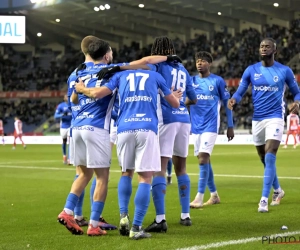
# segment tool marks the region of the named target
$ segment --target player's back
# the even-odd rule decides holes
[[[261,62],[252,65],[247,68],[246,71],[248,70],[249,80],[252,84],[252,96],[254,109],[253,120],[260,120],[274,118],[283,118],[284,112],[284,105],[283,96],[286,88],[285,87],[286,80],[290,72],[290,68],[275,61],[271,67],[264,67]]]
[[[299,120],[299,119],[298,115],[294,114],[291,114],[287,116],[287,130],[298,130]]]
[[[222,81],[225,82],[222,78],[214,74],[211,74],[207,77],[202,78],[198,75],[192,77],[193,87],[196,93],[197,98],[197,102],[195,105],[191,105],[190,108],[191,123],[192,133],[198,134],[202,134],[204,132],[213,132],[217,134],[220,120],[219,115],[221,104],[221,96],[223,95],[220,85]],[[229,92],[228,97],[229,99]]]
[[[166,124],[176,122],[190,123],[189,113],[185,105],[185,101],[186,97],[192,98],[191,93],[189,92],[193,92],[192,83],[189,73],[181,63],[171,62],[163,62],[156,65],[156,72],[160,73],[166,81],[168,88],[174,87],[174,91],[181,89],[183,95],[180,101],[180,105],[179,109],[171,107],[171,106],[164,98],[160,98],[160,104],[161,104],[158,108],[158,113],[162,115],[163,123]],[[161,111],[159,110],[161,106]]]
[[[22,134],[22,121],[19,119],[18,119],[14,122],[15,132],[18,134]]]
[[[80,108],[74,121],[72,126],[81,126],[88,125],[104,129],[109,130],[110,121],[111,115],[111,111],[114,99],[112,94],[103,98],[97,99],[91,98],[86,96],[82,94],[78,94],[78,99]],[[78,73],[78,77],[80,77],[84,83],[86,87],[90,88],[94,87],[98,87],[102,86],[105,82],[105,80],[99,81],[96,75],[101,68],[109,67],[107,64],[94,64],[94,65],[83,70]]]
[[[151,130],[157,133],[158,120],[157,117],[157,98],[159,87],[161,82],[165,82],[161,75],[153,71],[139,70],[130,70],[118,73],[113,77],[118,83],[118,90],[120,101],[119,117],[117,122],[118,132],[119,133],[130,130]]]

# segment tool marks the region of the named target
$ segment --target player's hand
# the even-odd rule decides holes
[[[176,61],[182,63],[182,62],[181,58],[176,55],[168,55],[167,58],[167,62],[172,62]]]
[[[228,141],[231,141],[234,137],[234,132],[233,128],[228,128],[227,131],[227,135]]]
[[[298,102],[294,102],[291,106],[290,111],[290,113],[294,114],[298,114],[299,112],[299,103]]]
[[[228,100],[227,105],[228,109],[232,110],[234,105],[236,104],[236,99],[232,98]]]
[[[77,93],[82,93],[83,89],[84,91],[85,86],[82,80],[80,79],[82,78],[79,78],[79,82],[75,84],[75,89]]]
[[[120,66],[112,66],[114,67],[109,67],[101,69],[97,74],[96,76],[98,77],[98,81],[99,80],[103,79],[106,75],[115,73],[120,71],[120,69],[121,71]]]
[[[176,89],[178,90],[174,91],[174,87],[172,87],[171,90],[174,96],[180,100],[182,98],[183,92],[182,93],[181,89]]]

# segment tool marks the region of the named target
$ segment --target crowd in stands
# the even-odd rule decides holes
[[[259,55],[258,50],[260,42],[264,37],[271,37],[276,40],[278,48],[278,54],[276,60],[282,63],[286,64],[296,55],[300,52],[300,19],[296,19],[291,22],[290,29],[276,25],[264,25],[262,29],[262,33],[252,28],[243,30],[233,36],[224,32],[216,32],[210,41],[205,35],[196,35],[195,38],[185,42],[179,39],[173,40],[178,55],[184,60],[184,64],[188,70],[192,75],[197,74],[195,67],[194,56],[195,52],[202,50],[210,52],[216,60],[224,58],[212,71],[226,79],[233,78],[240,78],[245,68],[249,65],[259,61]],[[0,85],[4,91],[58,90],[65,86],[68,76],[76,66],[83,61],[83,56],[81,52],[67,45],[65,56],[60,57],[49,49],[44,49],[40,50],[36,47],[36,53],[41,57],[34,57],[29,53],[22,53],[14,51],[12,47],[4,46],[4,55],[0,55],[0,67],[1,77]],[[6,114],[13,114],[14,110],[18,110],[19,114],[24,121],[30,123],[35,123],[40,120],[41,116],[46,116],[49,109],[49,116],[52,116],[55,107],[50,104],[44,104],[32,101],[26,101],[16,109],[12,109],[8,106],[4,106]],[[124,46],[118,51],[114,51],[114,62],[126,62],[138,59],[144,56],[150,55],[151,49],[151,45],[141,49],[138,43],[133,42],[130,46]],[[251,102],[251,91],[249,91],[244,98],[235,113],[235,121],[237,126],[242,126],[245,128],[251,127],[251,117],[253,108]],[[292,70],[296,73],[300,73],[300,67],[296,65],[291,65]],[[289,101],[291,97],[287,95],[285,100]],[[235,89],[231,89],[232,94]],[[224,123],[221,128],[225,126]]]

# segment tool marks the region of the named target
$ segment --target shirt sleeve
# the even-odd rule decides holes
[[[147,66],[151,69],[149,70],[157,72],[158,70],[158,65],[156,64],[147,64]]]
[[[294,97],[295,102],[296,101],[300,101],[300,93],[299,89],[295,76],[292,71],[289,67],[287,67],[286,76],[286,77],[285,81]]]
[[[171,94],[171,90],[168,87],[165,79],[159,74],[157,74],[157,78],[158,86],[160,91],[159,91],[161,95],[161,96],[165,97],[163,96],[167,96]]]
[[[104,86],[108,88],[113,92],[114,90],[118,88],[120,79],[119,74],[115,74],[108,82],[103,85]]]
[[[243,75],[238,88],[237,90],[232,97],[233,98],[236,100],[236,103],[239,103],[241,100],[243,96],[246,92],[248,88],[250,83],[251,83],[250,66],[244,71]]]

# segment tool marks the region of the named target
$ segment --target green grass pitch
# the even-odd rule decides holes
[[[61,225],[57,221],[57,216],[62,210],[75,174],[74,167],[62,165],[61,146],[57,145],[29,145],[25,151],[19,144],[16,150],[12,150],[10,145],[0,146],[0,214],[1,218],[0,245],[1,250],[14,250],[33,249],[37,250],[94,249],[173,249],[184,248],[192,250],[201,249],[210,249],[206,244],[223,242],[234,240],[265,236],[287,232],[297,232],[295,236],[299,238],[300,232],[299,206],[300,202],[299,193],[300,171],[298,157],[300,149],[280,149],[278,153],[277,170],[281,185],[287,194],[278,207],[269,207],[269,213],[261,214],[257,212],[257,205],[261,196],[262,181],[263,167],[256,154],[254,146],[216,146],[211,159],[217,187],[221,200],[221,204],[199,209],[191,209],[192,227],[184,227],[179,225],[180,209],[176,179],[173,174],[173,184],[167,187],[166,202],[166,215],[169,228],[167,234],[152,234],[152,238],[133,242],[126,237],[121,237],[118,231],[109,231],[107,236],[100,237],[76,236],[72,235]],[[103,214],[106,220],[113,224],[118,225],[119,219],[117,196],[117,186],[120,174],[117,164],[116,153],[114,150],[109,185],[109,190]],[[272,245],[258,241],[241,244],[225,246],[217,245],[218,249],[299,249],[300,244],[286,245]],[[191,181],[191,201],[197,192],[198,168],[197,160],[193,155],[193,148],[191,146],[187,166]],[[144,223],[144,227],[151,223],[156,215],[152,201],[151,202]],[[84,215],[90,217],[89,189],[88,185],[86,192],[84,207]],[[137,182],[137,176],[133,182],[133,193],[130,203],[130,217],[133,218],[133,203]],[[283,225],[288,226],[288,230],[281,231]],[[208,190],[205,196],[205,201],[209,198]]]

